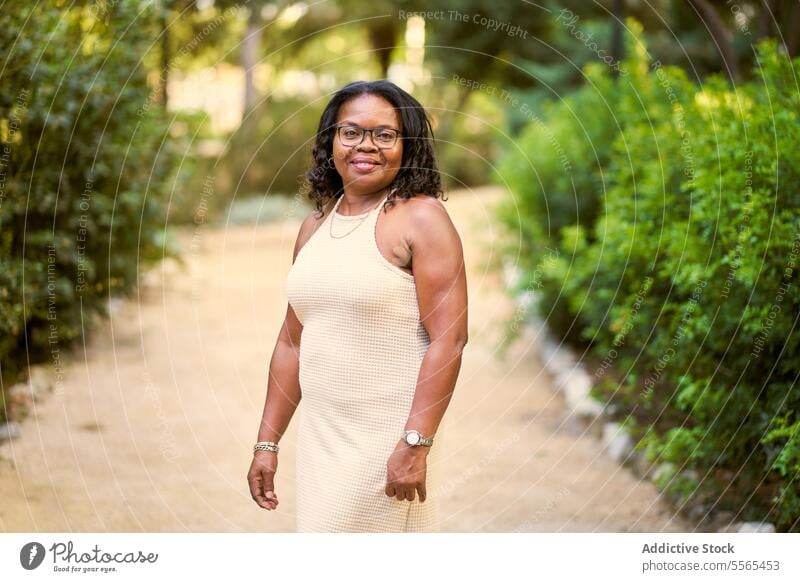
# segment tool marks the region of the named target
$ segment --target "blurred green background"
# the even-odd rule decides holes
[[[579,349],[603,373],[594,394],[635,436],[652,461],[670,464],[662,486],[680,502],[699,498],[712,510],[725,508],[776,523],[782,532],[800,529],[800,348],[798,344],[800,221],[800,107],[797,54],[800,49],[800,3],[793,1],[631,0],[538,2],[334,0],[315,3],[254,0],[65,1],[6,4],[0,16],[0,261],[0,373],[4,387],[24,379],[29,364],[50,361],[89,331],[83,317],[106,312],[109,297],[131,294],[141,272],[166,256],[181,257],[173,229],[182,225],[226,225],[303,216],[291,203],[301,191],[319,116],[333,91],[350,81],[388,78],[413,94],[432,115],[439,163],[447,190],[497,184],[509,192],[497,218],[508,234],[504,254],[522,273],[513,294],[535,292],[534,310],[560,339]],[[14,403],[3,401],[0,416],[21,416]]]

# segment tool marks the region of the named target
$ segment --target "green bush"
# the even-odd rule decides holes
[[[176,185],[170,192],[168,203],[168,212],[166,221],[170,226],[207,224],[216,222],[223,216],[230,200],[229,192],[230,186],[218,169],[219,158],[225,146],[227,136],[214,134],[210,127],[209,118],[205,112],[182,110],[170,113],[170,134],[172,135],[178,160],[174,181]]]
[[[563,338],[590,349],[597,384],[594,392],[637,434],[651,461],[676,467],[675,477],[663,480],[667,490],[682,499],[693,498],[713,509],[733,509],[740,519],[771,520],[783,531],[800,531],[800,392],[797,388],[800,348],[796,326],[800,309],[800,98],[796,81],[800,62],[791,63],[769,40],[759,45],[757,80],[734,88],[721,78],[706,79],[700,88],[681,70],[652,62],[639,37],[628,39],[627,75],[611,87],[608,71],[594,70],[581,94],[588,91],[605,104],[576,115],[614,133],[593,143],[597,150],[607,150],[606,158],[583,159],[587,150],[569,140],[581,124],[571,120],[570,99],[552,107],[545,120],[546,129],[532,129],[522,148],[541,178],[537,183],[522,167],[520,154],[510,154],[502,167],[523,219],[513,222],[507,206],[502,217],[515,236],[523,232],[526,279],[540,281],[540,315],[553,320],[552,307],[559,308],[553,329]],[[563,140],[562,148],[580,159],[565,172],[554,163],[543,136],[549,132]],[[557,250],[555,260],[540,261],[546,246]]]
[[[225,184],[222,194],[230,201],[235,198],[267,194],[294,195],[303,185],[302,176],[311,164],[311,153],[314,143],[317,127],[324,102],[310,103],[306,100],[298,98],[277,99],[269,98],[259,103],[246,118],[236,133],[231,137],[229,145],[218,166],[221,182]]]
[[[586,66],[586,86],[556,103],[545,104],[543,112],[534,112],[534,105],[528,102],[518,108],[529,112],[530,123],[513,142],[502,157],[493,176],[496,182],[510,187],[512,195],[499,209],[500,219],[514,235],[512,247],[507,250],[525,273],[519,286],[539,289],[539,307],[551,326],[563,337],[569,337],[576,342],[580,341],[579,329],[564,302],[567,298],[561,290],[562,277],[543,277],[544,271],[565,268],[564,275],[569,274],[570,264],[551,260],[559,250],[565,232],[580,224],[581,236],[586,236],[597,219],[605,185],[603,176],[609,165],[611,151],[607,146],[615,137],[618,125],[610,109],[616,98],[616,87],[601,65]],[[578,248],[571,248],[568,253],[573,256]]]
[[[0,237],[0,370],[5,387],[25,377],[27,363],[48,361],[60,366],[68,346],[87,331],[92,313],[105,313],[108,296],[128,293],[136,283],[139,267],[158,260],[171,248],[165,232],[165,209],[175,152],[146,81],[142,60],[157,32],[154,10],[143,1],[66,5],[46,2],[4,11],[4,25],[0,30],[0,46],[6,47],[0,99]]]

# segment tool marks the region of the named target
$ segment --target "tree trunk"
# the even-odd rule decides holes
[[[619,64],[624,57],[623,33],[624,21],[624,0],[614,0],[612,7],[612,28],[611,51],[612,58],[615,65]],[[612,76],[616,79],[619,75],[618,66],[612,67]]]
[[[395,30],[394,21],[391,17],[379,20],[373,20],[369,27],[368,34],[371,46],[378,59],[381,70],[382,78],[387,78],[392,51],[395,45]]]
[[[161,37],[161,68],[160,81],[161,85],[160,100],[162,108],[166,112],[168,105],[168,90],[169,72],[171,56],[170,49],[170,33],[169,29],[170,21],[170,11],[169,0],[164,0],[160,5],[161,10],[160,19],[162,32]]]
[[[773,20],[775,16],[775,0],[764,0],[758,20],[758,36],[757,40],[760,40],[769,36],[772,34]]]
[[[254,7],[249,10],[248,21],[242,45],[241,59],[241,63],[244,70],[245,79],[244,96],[244,108],[243,115],[245,115],[254,107],[257,98],[254,81],[254,70],[257,63],[260,47],[261,33],[259,12]]]
[[[720,53],[726,73],[732,82],[736,82],[738,78],[738,63],[732,40],[732,34],[711,4],[706,0],[688,0],[689,2],[699,14],[701,18],[708,28],[712,37],[716,44]]]
[[[789,14],[787,20],[786,28],[784,36],[786,40],[786,46],[787,52],[790,58],[797,58],[800,47],[800,18],[800,0],[795,0],[790,3],[792,7],[788,8]]]

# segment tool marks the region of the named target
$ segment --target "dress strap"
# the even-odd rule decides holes
[[[385,195],[381,201],[374,210],[376,211],[376,215],[382,209],[391,192]]]
[[[383,197],[379,204],[370,212],[370,216],[367,217],[369,224],[367,225],[370,232],[370,236],[374,241],[377,224],[378,217],[389,195],[389,194]]]

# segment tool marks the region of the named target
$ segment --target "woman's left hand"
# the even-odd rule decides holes
[[[395,497],[399,500],[413,501],[418,491],[420,502],[424,502],[427,496],[426,487],[427,455],[430,449],[426,446],[410,446],[401,438],[390,457],[387,466],[387,481],[385,492],[389,497]]]

